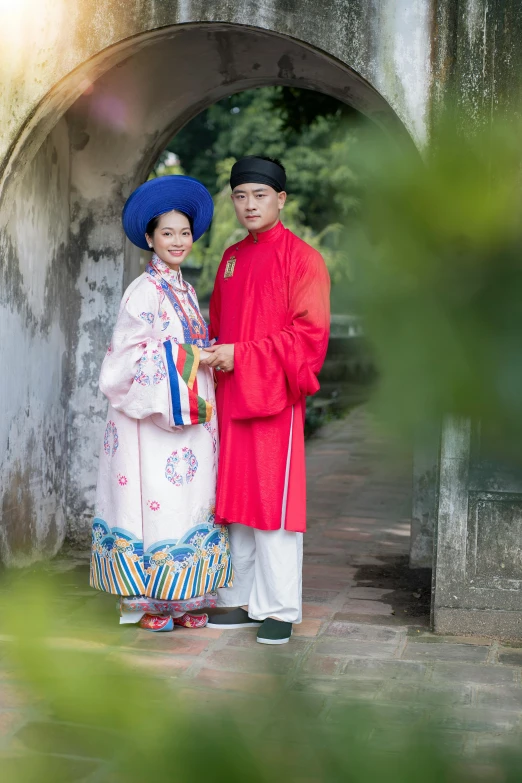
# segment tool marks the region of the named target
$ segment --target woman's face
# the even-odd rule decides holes
[[[177,271],[190,252],[193,244],[192,234],[188,218],[175,210],[160,215],[157,227],[152,236],[146,235],[147,243],[151,245],[158,257],[173,269]]]

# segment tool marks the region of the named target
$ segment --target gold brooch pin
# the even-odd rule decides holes
[[[236,259],[233,255],[229,260],[228,258],[226,265],[224,275],[224,279],[229,278],[233,276],[236,260]]]

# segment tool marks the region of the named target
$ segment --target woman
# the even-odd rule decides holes
[[[91,586],[120,596],[121,622],[136,622],[151,632],[172,630],[174,626],[199,627],[207,623],[207,615],[191,615],[189,610],[215,605],[214,591],[233,582],[226,527],[214,525],[214,511],[218,444],[212,369],[199,364],[208,344],[208,331],[193,288],[183,280],[180,268],[195,242],[209,227],[213,212],[212,197],[201,183],[186,176],[167,176],[146,182],[131,195],[123,209],[123,227],[129,239],[140,248],[154,251],[145,272],[130,285],[123,297],[112,340],[101,369],[100,388],[110,402],[100,461],[91,563]]]

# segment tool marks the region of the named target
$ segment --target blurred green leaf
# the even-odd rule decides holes
[[[414,149],[388,143],[374,136],[361,150],[360,178],[364,185],[358,224],[349,241],[357,294],[357,304],[375,352],[381,376],[378,404],[387,421],[408,437],[425,420],[436,421],[447,413],[481,420],[497,441],[493,448],[512,458],[518,451],[518,439],[522,433],[522,226],[520,218],[520,127],[515,122],[484,125],[468,136],[456,131],[460,125],[453,117],[442,122],[423,161]]]
[[[55,589],[55,581],[39,576],[16,583],[16,602],[10,589],[0,599],[5,630],[11,634],[11,641],[4,644],[17,673],[18,683],[31,697],[33,719],[18,732],[18,751],[2,757],[2,783],[71,783],[76,780],[109,783],[141,783],[145,781],[190,781],[271,783],[275,780],[330,783],[372,783],[379,780],[394,783],[462,783],[487,780],[482,767],[477,772],[439,746],[438,732],[426,725],[424,731],[413,728],[389,707],[381,714],[349,699],[325,720],[320,720],[316,695],[276,688],[262,700],[254,696],[241,707],[227,693],[207,699],[204,689],[185,692],[187,684],[197,687],[197,676],[185,682],[153,677],[124,650],[95,645],[78,638],[54,608],[59,603],[67,616],[73,609]],[[494,780],[517,781],[520,758],[513,756],[495,758]],[[30,622],[20,608],[31,606]]]

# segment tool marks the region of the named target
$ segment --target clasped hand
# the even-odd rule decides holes
[[[222,345],[216,344],[206,348],[200,352],[200,363],[212,367],[216,370],[226,372],[231,372],[234,368],[234,344],[224,344]]]

